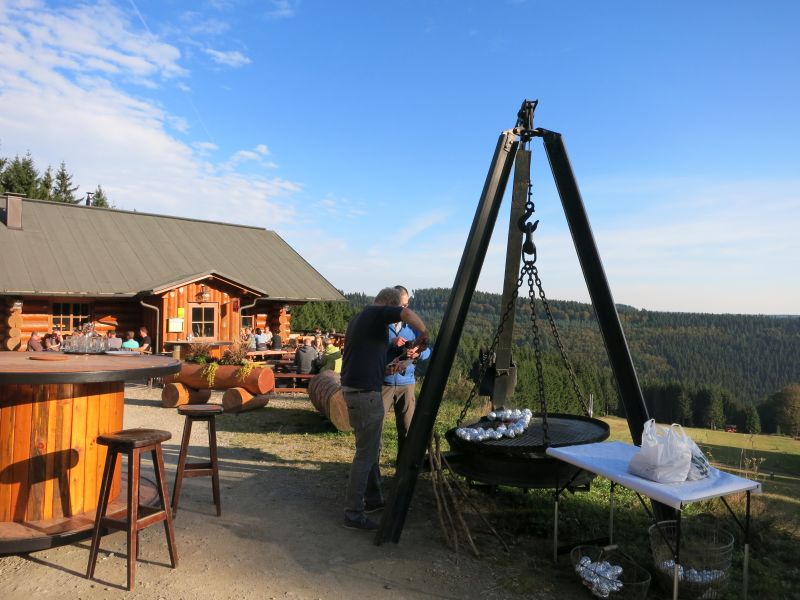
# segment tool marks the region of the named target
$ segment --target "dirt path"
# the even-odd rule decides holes
[[[546,578],[531,582],[528,572],[532,566],[523,548],[517,547],[513,557],[492,555],[490,537],[485,540],[490,556],[482,561],[446,550],[436,531],[435,512],[426,493],[416,495],[400,545],[373,546],[371,535],[341,528],[342,498],[351,453],[352,437],[329,432],[306,401],[278,399],[259,413],[243,418],[224,415],[219,421],[223,516],[215,517],[208,478],[185,479],[179,514],[175,524],[180,563],[178,569],[170,570],[162,528],[153,526],[142,533],[142,560],[137,564],[136,591],[125,593],[125,535],[120,532],[104,537],[95,582],[83,579],[88,555],[88,541],[28,555],[0,557],[0,599],[59,598],[274,599],[404,599],[408,598],[541,599],[583,597],[579,587],[556,592]],[[126,392],[125,427],[167,428],[174,436],[165,446],[169,486],[171,490],[183,421],[174,410],[162,409],[157,401],[160,390],[130,385]],[[199,457],[206,451],[205,428],[196,426],[192,441],[192,454]]]

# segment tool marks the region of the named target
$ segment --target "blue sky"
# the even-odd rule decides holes
[[[83,193],[100,183],[119,208],[249,224],[276,230],[339,289],[370,292],[400,282],[410,288],[451,286],[498,134],[513,125],[521,100],[538,97],[537,125],[563,133],[616,301],[652,310],[800,314],[800,257],[799,40],[800,9],[795,2],[693,2],[385,1],[261,0],[70,2],[0,1],[0,156],[31,152],[40,168],[66,161]],[[540,271],[549,297],[586,300],[588,296],[540,144],[533,147]],[[501,290],[507,217],[506,204],[478,288],[489,291]]]

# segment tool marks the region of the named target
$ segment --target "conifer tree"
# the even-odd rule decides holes
[[[38,199],[51,200],[53,192],[54,178],[52,171],[52,167],[48,166],[48,167],[44,174],[38,180],[34,197]]]
[[[24,157],[20,158],[17,154],[14,159],[7,163],[0,176],[0,192],[10,192],[23,194],[27,197],[35,197],[38,178],[38,173],[35,167],[31,154],[27,153]]]
[[[65,163],[63,160],[55,177],[55,183],[52,198],[55,201],[73,204],[78,204],[78,199],[74,196],[79,187],[78,185],[72,186],[72,175],[67,172]]]
[[[113,205],[110,204],[107,197],[102,189],[101,185],[98,185],[92,197],[91,202],[91,207],[109,208],[113,208]]]

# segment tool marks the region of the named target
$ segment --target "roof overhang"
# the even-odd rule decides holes
[[[259,297],[264,297],[268,296],[266,291],[256,287],[237,281],[231,277],[216,271],[209,271],[180,277],[179,278],[153,287],[153,289],[145,293],[154,295],[158,295],[176,288],[209,279],[217,280],[227,285],[238,288],[244,292],[252,294]]]

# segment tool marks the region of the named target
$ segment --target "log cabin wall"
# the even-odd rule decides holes
[[[18,350],[22,343],[21,334],[22,315],[20,310],[14,307],[14,301],[9,298],[0,298],[0,350]]]
[[[145,309],[136,301],[118,301],[103,299],[99,299],[94,302],[93,315],[96,331],[103,335],[112,330],[116,331],[118,336],[125,340],[125,332],[132,330],[139,336],[139,327],[143,325],[148,326],[145,322]],[[155,325],[155,319],[153,319],[151,327]]]
[[[236,341],[240,330],[240,307],[252,303],[253,295],[225,283],[212,280],[184,285],[159,295],[145,298],[145,303],[159,307],[159,323],[154,310],[142,306],[138,299],[117,300],[108,298],[66,297],[22,297],[23,307],[21,311],[13,310],[13,298],[0,296],[0,349],[23,351],[27,349],[27,342],[33,330],[43,334],[52,331],[55,320],[63,320],[53,314],[53,304],[88,305],[88,314],[80,319],[94,322],[96,331],[103,335],[114,329],[119,337],[125,338],[125,332],[132,329],[138,338],[140,326],[145,325],[153,338],[157,329],[162,352],[164,342],[185,340],[191,324],[191,307],[201,305],[215,307],[215,328],[217,340]],[[262,301],[254,309],[254,326],[280,334],[283,341],[287,341],[291,333],[291,316],[283,302]],[[179,308],[183,308],[183,327],[181,331],[169,332],[169,320],[180,317]],[[207,303],[200,303],[198,298],[204,284],[210,295]],[[69,321],[77,324],[78,318]]]
[[[98,299],[83,297],[31,297],[21,297],[23,305],[21,311],[13,310],[13,299],[4,298],[0,303],[0,320],[6,326],[0,325],[0,342],[2,350],[12,350],[23,351],[27,349],[27,343],[32,333],[36,331],[43,335],[52,331],[55,321],[62,321],[61,316],[53,316],[53,304],[88,305],[88,315],[69,319],[76,324],[80,320],[91,320],[95,325],[95,330],[102,335],[114,328],[122,338],[126,330],[134,330],[138,336],[138,328],[144,323],[142,306],[135,300],[115,300],[102,298]],[[63,333],[69,333],[68,326]]]
[[[265,329],[269,329],[273,334],[278,333],[284,343],[288,340],[291,333],[291,315],[285,309],[285,304],[278,302],[261,302],[255,308],[256,312],[254,321],[255,323],[254,327]]]
[[[214,339],[222,341],[237,341],[240,329],[240,307],[252,302],[252,295],[242,295],[242,291],[219,281],[208,280],[181,286],[165,292],[156,298],[149,298],[145,301],[149,304],[158,305],[161,313],[161,342],[186,340],[191,328],[193,307],[209,307],[214,309],[214,324],[215,332]],[[183,319],[181,331],[169,331],[170,319]],[[199,296],[204,285],[209,295],[207,301],[202,301]]]

